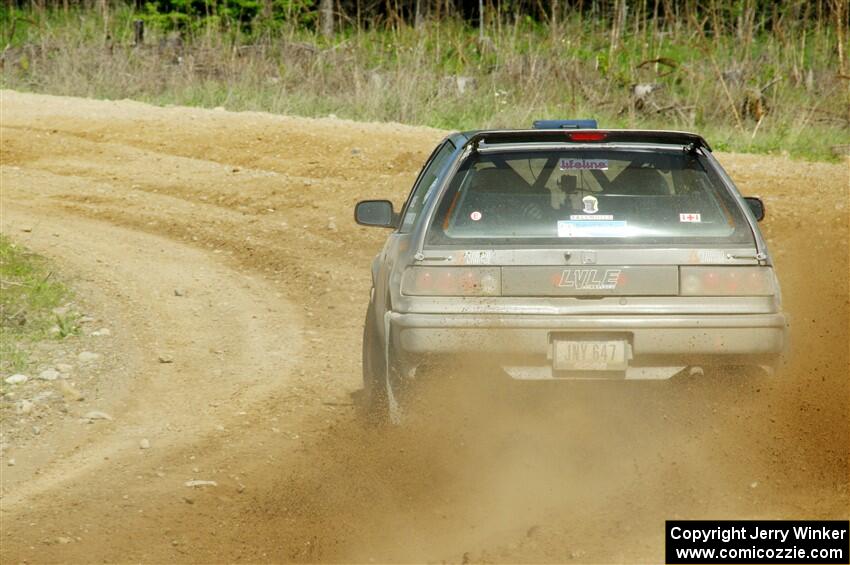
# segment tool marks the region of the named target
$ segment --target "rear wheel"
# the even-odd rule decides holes
[[[385,360],[383,349],[377,330],[377,323],[374,305],[371,301],[368,308],[364,327],[362,345],[362,371],[364,392],[362,406],[365,416],[372,422],[382,422],[387,420],[388,410],[388,400],[386,383]]]
[[[362,404],[366,417],[374,423],[400,424],[407,395],[405,381],[401,376],[407,374],[399,368],[402,364],[395,354],[391,345],[388,352],[385,348],[385,343],[378,332],[379,322],[374,303],[370,302],[364,327],[362,353],[362,364],[364,391]],[[387,370],[387,358],[390,362]]]

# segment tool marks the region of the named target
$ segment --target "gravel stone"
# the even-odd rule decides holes
[[[6,378],[5,381],[6,383],[11,385],[18,384],[22,384],[28,381],[29,377],[23,374],[15,374]]]
[[[208,486],[217,487],[218,485],[216,481],[204,480],[190,480],[185,482],[185,486],[195,488],[204,487]]]
[[[55,369],[50,368],[40,372],[38,376],[39,379],[49,381],[53,381],[60,377],[60,372]]]
[[[87,351],[80,352],[77,357],[79,361],[84,363],[96,361],[101,358],[100,354]]]

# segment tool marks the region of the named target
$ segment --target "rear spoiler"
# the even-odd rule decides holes
[[[472,135],[465,145],[471,146],[473,150],[477,150],[480,143],[487,145],[504,144],[531,143],[635,143],[683,145],[688,152],[692,152],[699,148],[711,151],[710,147],[703,137],[693,133],[672,131],[638,130],[556,129],[534,129],[530,130],[502,130],[480,131]]]

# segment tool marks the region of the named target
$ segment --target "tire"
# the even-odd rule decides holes
[[[370,302],[364,327],[362,359],[364,390],[363,407],[368,420],[374,423],[398,425],[402,422],[406,400],[409,395],[407,383],[401,376],[407,373],[399,369],[404,365],[396,356],[391,345],[389,351],[389,369],[386,368],[386,358],[385,345],[378,332],[379,322],[375,309],[374,303]]]
[[[387,421],[389,416],[389,405],[388,401],[384,352],[377,330],[377,322],[374,303],[370,302],[367,312],[363,330],[362,353],[363,402],[361,403],[364,415],[370,421],[376,423],[382,423]]]

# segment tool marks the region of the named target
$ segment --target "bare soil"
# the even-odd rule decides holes
[[[719,382],[639,383],[554,387],[480,386],[490,375],[450,378],[428,416],[402,429],[371,429],[359,421],[350,395],[360,388],[360,339],[370,283],[369,264],[386,233],[355,226],[350,215],[357,199],[387,197],[400,205],[421,164],[443,132],[394,124],[370,124],[44,96],[2,91],[2,231],[53,260],[113,329],[100,386],[85,408],[105,410],[115,419],[82,424],[74,402],[45,433],[8,446],[3,455],[0,560],[10,562],[266,562],[279,561],[656,562],[663,554],[663,520],[677,518],[848,518],[850,429],[848,338],[848,166],[751,155],[718,155],[744,192],[764,196],[769,216],[762,225],[776,258],[793,335],[789,365],[773,379],[722,378]],[[186,487],[189,480],[215,481],[218,486]]]

